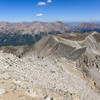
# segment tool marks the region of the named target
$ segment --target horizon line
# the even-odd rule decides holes
[[[13,23],[26,23],[24,22],[28,23],[29,22],[29,23],[34,22],[49,22],[47,23],[52,22],[50,23],[55,22],[61,22],[68,23],[66,22],[71,23],[85,23],[83,22],[87,23],[91,23],[100,22],[100,21],[63,21],[59,20],[51,21],[43,21],[37,20],[33,21],[4,21],[0,20],[0,22],[4,22]]]

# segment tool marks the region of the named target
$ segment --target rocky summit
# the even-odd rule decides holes
[[[95,32],[90,32],[92,33],[80,34],[67,34],[49,35],[43,38],[34,44],[29,45],[13,46],[1,46],[0,49],[0,100],[100,100],[100,47],[100,37],[99,33]]]

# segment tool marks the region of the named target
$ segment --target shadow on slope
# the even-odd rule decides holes
[[[34,44],[35,42],[41,39],[42,35],[42,34],[35,35],[27,34],[13,33],[15,34],[6,33],[8,34],[2,33],[0,33],[0,46],[15,46],[28,45]]]

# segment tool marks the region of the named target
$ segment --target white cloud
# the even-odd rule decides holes
[[[52,0],[47,0],[48,3],[52,3]]]
[[[47,4],[44,2],[40,2],[39,1],[38,6],[43,6]]]
[[[44,14],[40,13],[35,15],[38,17],[44,16],[42,15]]]

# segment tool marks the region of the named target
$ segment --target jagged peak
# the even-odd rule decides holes
[[[90,41],[95,40],[94,35],[98,35],[99,33],[95,31],[93,32],[87,36],[85,40],[89,39],[93,39]]]
[[[95,31],[91,33],[90,35],[94,36],[92,35],[98,35],[99,33]]]

